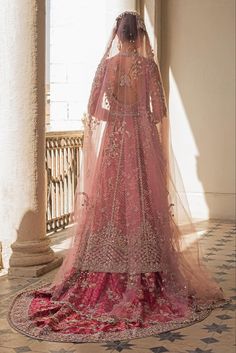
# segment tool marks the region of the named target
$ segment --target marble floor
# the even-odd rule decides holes
[[[55,270],[48,274],[40,278],[14,279],[9,279],[6,274],[0,277],[0,353],[22,353],[31,352],[35,353],[39,352],[48,353],[95,353],[110,352],[114,353],[118,352],[127,353],[163,353],[167,352],[174,353],[236,353],[235,332],[236,287],[235,278],[235,237],[236,229],[233,223],[214,220],[210,221],[197,222],[196,226],[201,236],[201,241],[204,251],[204,261],[216,279],[225,291],[226,295],[232,299],[231,303],[226,304],[223,308],[216,309],[203,321],[192,326],[178,330],[144,338],[125,341],[119,341],[99,343],[61,343],[33,340],[14,331],[9,325],[6,318],[9,304],[16,293],[26,288],[30,288],[38,285],[40,281],[48,281],[54,276]],[[57,241],[53,246],[58,250],[63,250],[63,246]]]

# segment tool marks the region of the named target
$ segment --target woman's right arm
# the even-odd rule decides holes
[[[166,102],[164,89],[163,87],[161,75],[157,64],[156,63],[153,59],[149,59],[151,60],[148,60],[148,79],[149,95],[151,99],[151,103],[152,119],[154,123],[156,123],[160,122],[163,118],[163,117],[167,117],[168,111]]]

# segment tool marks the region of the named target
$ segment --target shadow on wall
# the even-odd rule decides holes
[[[171,118],[176,124],[180,124],[186,119],[189,126],[192,141],[197,151],[191,151],[195,176],[185,180],[191,208],[198,217],[208,213],[208,218],[234,219],[234,166],[235,162],[234,153],[234,143],[235,139],[234,132],[234,49],[234,1],[229,0],[227,4],[221,0],[200,2],[192,2],[168,0],[162,3],[161,44],[161,60],[160,64],[168,103],[171,111]],[[172,82],[170,82],[170,69],[179,92],[183,114],[180,114],[173,98],[169,99],[170,95],[174,95]],[[187,158],[182,172],[187,175],[193,173],[190,169]],[[190,146],[183,146],[182,151],[186,151]],[[183,132],[189,134],[188,130]],[[187,157],[182,153],[183,158]],[[187,169],[191,173],[186,173]],[[205,207],[205,211],[200,208]]]

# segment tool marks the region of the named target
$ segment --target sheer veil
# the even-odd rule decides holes
[[[201,260],[199,237],[190,210],[186,192],[179,168],[172,148],[168,107],[158,61],[154,59],[154,55],[143,19],[137,12],[124,12],[117,18],[105,51],[96,71],[88,104],[88,111],[85,122],[83,149],[79,175],[72,214],[75,222],[71,230],[72,238],[71,246],[61,266],[52,283],[55,299],[70,285],[78,271],[109,272],[129,273],[129,281],[122,303],[123,307],[138,290],[138,280],[141,273],[160,272],[169,296],[174,295],[187,302],[190,296],[201,309],[225,299],[222,290],[211,276]],[[120,164],[123,172],[118,173]]]

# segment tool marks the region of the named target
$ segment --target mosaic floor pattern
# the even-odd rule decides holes
[[[127,353],[236,353],[235,330],[236,288],[235,277],[235,257],[236,253],[235,244],[235,239],[236,229],[233,223],[218,221],[203,221],[196,224],[197,229],[201,235],[201,240],[204,253],[204,259],[209,269],[213,274],[224,290],[227,296],[231,298],[232,302],[219,309],[214,310],[206,319],[201,322],[183,329],[143,338],[125,341],[119,341],[100,343],[65,343],[49,342],[31,339],[16,332],[10,327],[7,321],[7,314],[9,302],[16,293],[26,288],[30,288],[42,281],[47,281],[54,276],[55,271],[40,278],[34,279],[10,279],[5,275],[0,278],[0,353],[25,353],[29,352],[36,353],[40,352],[45,353],[106,353],[104,352],[114,353],[118,352]]]

